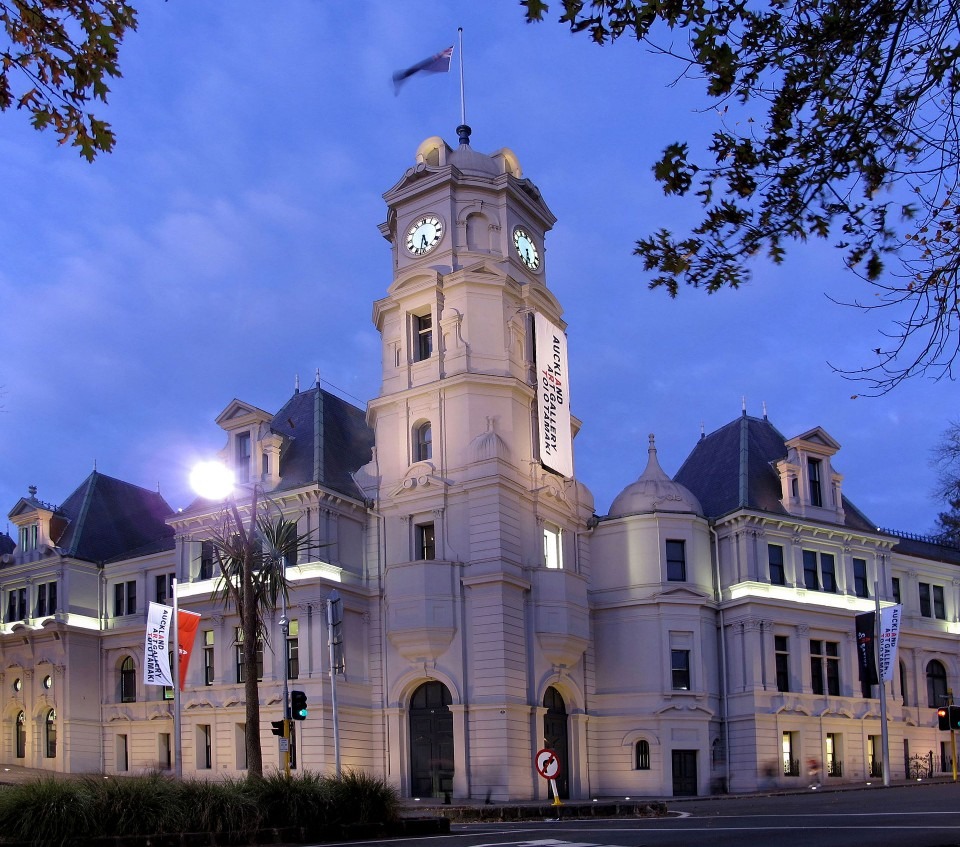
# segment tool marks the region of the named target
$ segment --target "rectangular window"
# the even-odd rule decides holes
[[[431,357],[433,348],[432,319],[432,315],[429,313],[421,316],[413,315],[413,321],[414,343],[414,361],[422,361]]]
[[[131,615],[135,614],[137,610],[136,585],[136,581],[128,581],[126,584],[126,614]]]
[[[775,665],[777,690],[781,692],[790,692],[790,687],[788,639],[786,636],[774,636],[775,648]]]
[[[299,675],[299,641],[298,637],[299,633],[298,620],[293,618],[289,623],[288,635],[286,645],[287,678],[293,680],[298,679]]]
[[[429,523],[415,525],[415,558],[418,560],[435,560],[435,528],[434,523]]]
[[[51,616],[55,614],[57,609],[57,582],[51,582],[38,585],[37,590],[36,617],[40,617]]]
[[[822,590],[826,592],[836,593],[837,589],[835,570],[835,558],[832,554],[820,553],[820,564],[822,584]]]
[[[158,763],[161,770],[170,770],[172,766],[172,758],[171,733],[158,733]]]
[[[853,568],[855,595],[861,598],[869,598],[869,590],[867,580],[867,564],[865,559],[855,558],[852,560]]]
[[[128,736],[125,734],[118,734],[116,737],[116,760],[117,771],[124,772],[129,769],[128,750]]]
[[[203,652],[204,674],[204,684],[209,686],[213,684],[215,678],[214,635],[214,630],[203,630]]]
[[[249,432],[236,433],[235,440],[235,461],[234,465],[237,481],[241,483],[250,483],[251,437]]]
[[[819,695],[827,694],[838,697],[840,692],[839,669],[839,644],[835,642],[826,642],[819,640],[811,640],[810,644],[811,678],[813,693]]]
[[[921,582],[918,583],[919,593],[920,612],[923,617],[932,617],[931,597],[930,584]]]
[[[174,573],[160,574],[155,576],[155,602],[167,605],[172,603],[173,593],[173,580],[176,578]]]
[[[27,552],[37,549],[39,539],[38,524],[32,524],[24,527],[20,527],[18,535],[18,548],[20,552]]]
[[[27,617],[26,598],[26,588],[11,589],[8,594],[8,601],[6,621],[9,622],[23,620]]]
[[[243,683],[245,680],[244,665],[244,650],[242,629],[237,626],[236,633],[236,675],[237,683]],[[262,640],[258,639],[256,647],[256,657],[257,677],[258,681],[263,679],[263,645]]]
[[[795,753],[795,741],[794,737],[795,733],[786,731],[782,733],[782,754],[783,774],[786,776],[800,776],[799,760]]]
[[[893,599],[896,604],[902,604],[901,595],[901,588],[900,579],[896,577],[891,577],[891,591]]]
[[[781,545],[768,544],[768,554],[769,576],[771,584],[781,585],[785,585],[784,551]]]
[[[235,724],[235,739],[236,761],[238,770],[247,770],[246,738],[246,727],[245,723]]]
[[[667,579],[670,581],[686,581],[685,544],[685,540],[666,540]]]
[[[805,588],[809,590],[819,590],[819,587],[817,555],[815,551],[803,550],[804,582]]]
[[[690,690],[690,650],[671,650],[672,689],[677,690]]]
[[[825,739],[825,769],[827,777],[842,777],[841,747],[841,736],[836,733],[827,733]]]
[[[201,541],[200,563],[198,574],[198,578],[203,580],[212,578],[214,573],[214,548],[213,541]]]
[[[198,724],[196,738],[196,765],[197,769],[212,769],[212,746],[211,725]]]
[[[814,506],[822,506],[821,469],[821,461],[814,459],[808,459],[808,475],[810,487],[810,503]]]
[[[932,586],[933,598],[933,607],[934,617],[941,620],[945,620],[946,617],[943,586],[937,585]]]
[[[545,567],[552,569],[562,569],[563,565],[562,546],[562,536],[561,529],[557,526],[545,522],[543,532],[543,541],[544,563]]]

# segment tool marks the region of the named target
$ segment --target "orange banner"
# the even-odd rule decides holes
[[[187,672],[201,616],[196,613],[178,609],[177,621],[179,665],[179,688],[183,690]]]

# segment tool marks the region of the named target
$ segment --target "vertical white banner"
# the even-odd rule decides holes
[[[145,642],[144,665],[144,685],[154,685],[173,686],[169,658],[170,630],[173,618],[173,608],[150,601],[149,607]]]
[[[880,614],[879,653],[880,676],[883,681],[891,681],[894,677],[894,669],[897,664],[896,659],[899,633],[902,611],[902,605],[895,605],[882,608]]]
[[[534,313],[536,384],[538,400],[540,460],[544,466],[566,477],[573,477],[572,435],[569,402],[567,343],[566,335],[555,325],[540,313]]]

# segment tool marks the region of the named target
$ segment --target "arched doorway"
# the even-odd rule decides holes
[[[423,684],[416,689],[411,698],[409,712],[411,779],[411,797],[440,797],[448,800],[452,792],[454,769],[454,747],[453,716],[448,707],[452,701],[449,690],[440,682],[432,681]]]
[[[543,705],[546,710],[543,722],[544,746],[557,754],[560,762],[560,771],[556,781],[556,786],[559,796],[565,799],[569,797],[569,779],[570,763],[568,739],[568,716],[563,698],[559,691],[553,687],[548,687],[544,695]]]

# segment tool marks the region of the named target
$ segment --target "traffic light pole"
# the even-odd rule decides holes
[[[287,779],[291,774],[291,753],[290,748],[292,741],[290,705],[288,688],[289,666],[288,644],[289,622],[287,617],[286,600],[285,594],[281,592],[282,609],[281,611],[280,626],[282,634],[283,652],[283,698],[284,732],[283,736],[286,742],[284,753],[284,769]]]
[[[337,676],[337,660],[335,644],[337,640],[334,632],[342,620],[342,607],[338,592],[334,588],[327,600],[328,643],[331,689],[331,699],[335,763],[335,774],[338,779],[341,775],[341,765],[338,712],[336,676]]]
[[[956,734],[952,719],[953,715],[950,715],[950,722],[951,726],[950,730],[951,744],[952,768],[952,780],[956,783],[958,778],[957,759],[957,755]],[[948,708],[948,714],[953,711],[953,693],[952,689],[948,689],[948,698],[951,705]]]

